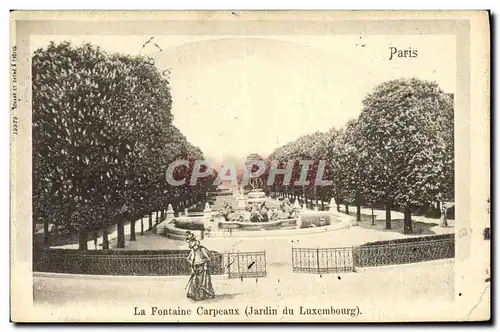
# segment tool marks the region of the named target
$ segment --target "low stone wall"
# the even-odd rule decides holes
[[[172,221],[178,229],[179,228],[189,230],[203,230],[205,223],[205,217],[203,216],[196,216],[192,217],[190,216],[188,217],[180,217],[176,218]]]
[[[331,225],[320,227],[313,227],[303,228],[299,229],[295,227],[291,229],[283,227],[284,228],[271,231],[267,230],[259,230],[244,232],[246,231],[232,231],[227,229],[225,230],[221,229],[217,231],[208,233],[206,237],[264,237],[269,238],[285,236],[299,236],[311,234],[315,234],[338,230],[351,227],[353,222],[347,221],[342,221]]]
[[[301,211],[298,226],[298,228],[319,227],[333,224],[339,222],[335,215],[328,211]]]
[[[166,225],[164,231],[159,233],[160,234],[164,234],[169,238],[177,240],[184,240],[186,237],[186,232],[189,231],[194,234],[197,238],[201,238],[202,236],[202,231],[200,230],[192,230],[188,229],[180,228],[175,225],[175,222],[171,222]]]
[[[328,226],[328,229],[337,229],[337,227],[330,227],[343,222],[341,228],[355,224],[348,216],[345,218],[334,211],[323,211],[301,210],[298,218],[290,218],[275,220],[264,222],[248,222],[236,221],[214,220],[213,212],[206,213],[202,216],[182,216],[168,220],[157,226],[156,231],[157,234],[163,234],[172,239],[181,240],[185,238],[187,230],[193,233],[197,238],[201,238],[215,236],[224,236],[229,230],[230,234],[234,229],[238,233],[266,231],[272,231],[269,234],[286,231],[296,232],[302,229],[324,228]]]

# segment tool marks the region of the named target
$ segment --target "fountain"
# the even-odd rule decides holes
[[[219,236],[227,236],[228,232],[234,235],[234,231],[238,231],[239,236],[245,236],[239,232],[252,231],[284,231],[281,233],[291,232],[302,230],[327,227],[335,229],[345,226],[340,224],[341,218],[335,209],[331,208],[335,203],[333,199],[330,203],[329,211],[321,211],[308,209],[305,205],[301,206],[297,199],[292,204],[288,198],[279,201],[267,199],[265,193],[259,189],[254,189],[249,192],[248,196],[244,196],[240,187],[235,204],[230,204],[227,200],[222,208],[213,211],[211,206],[206,202],[201,216],[185,215],[173,218],[173,211],[170,205],[167,214],[167,224],[162,226],[167,236],[174,239],[182,239],[187,229],[200,238]]]

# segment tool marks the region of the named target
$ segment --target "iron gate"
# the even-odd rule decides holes
[[[227,254],[227,265],[226,263],[229,278],[255,278],[264,277],[267,275],[266,264],[266,255],[264,250],[259,252],[235,252]]]
[[[320,274],[342,272],[354,272],[355,270],[353,255],[353,248],[349,247],[342,248],[328,248],[324,249],[292,248],[292,262],[293,272],[315,273]]]

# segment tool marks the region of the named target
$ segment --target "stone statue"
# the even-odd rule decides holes
[[[329,211],[334,211],[336,206],[337,205],[335,200],[333,196],[330,200],[328,208]]]
[[[332,207],[336,206],[336,202],[334,197],[333,196],[330,200],[330,204],[329,202],[330,207]]]
[[[296,199],[293,205],[294,208],[300,209],[300,205],[298,201],[298,199]]]
[[[210,206],[208,202],[206,202],[205,205],[204,211],[211,211],[211,210]]]
[[[441,211],[440,226],[443,227],[448,227],[447,216],[447,212],[448,208],[446,203],[443,201],[441,201]]]
[[[168,212],[174,212],[172,204],[168,204],[167,211]]]

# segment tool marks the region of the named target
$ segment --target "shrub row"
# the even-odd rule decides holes
[[[191,270],[190,265],[186,259],[189,253],[189,250],[147,250],[127,251],[111,250],[79,251],[68,249],[47,249],[34,252],[33,270],[39,272],[44,272],[99,275],[162,275],[166,276],[177,275],[191,275]],[[224,274],[224,263],[223,254],[211,251],[212,259],[209,265],[209,270],[211,274]]]
[[[385,241],[382,241],[369,243],[353,248],[353,255],[354,265],[358,267],[377,266],[413,263],[434,260],[451,258],[455,258],[455,249],[454,234],[443,235]]]
[[[449,234],[442,234],[429,236],[413,237],[397,239],[381,241],[369,242],[365,244],[361,245],[361,247],[374,246],[380,245],[401,244],[408,243],[421,242],[441,240],[452,239],[452,241],[455,237],[455,233],[451,233]]]

